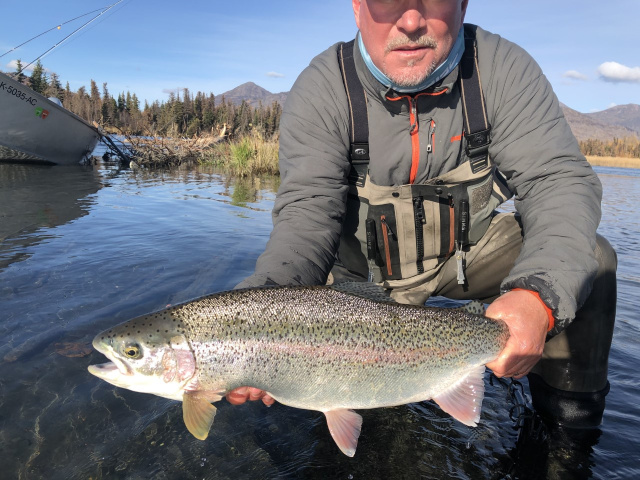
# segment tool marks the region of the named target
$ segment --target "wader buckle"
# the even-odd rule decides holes
[[[491,131],[491,125],[487,129],[465,135],[466,141],[466,153],[471,158],[481,155],[487,155],[489,147],[491,143],[490,133]]]
[[[351,143],[350,156],[352,160],[369,160],[369,143]]]

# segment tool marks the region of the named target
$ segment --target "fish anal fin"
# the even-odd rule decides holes
[[[199,440],[205,440],[213,423],[217,409],[210,402],[218,400],[223,397],[213,392],[186,391],[183,395],[183,419],[186,426],[190,433]]]
[[[441,409],[449,414],[457,420],[466,425],[476,427],[480,417],[481,407],[484,394],[484,382],[483,378],[485,369],[484,365],[480,365],[472,370],[463,378],[446,391],[434,397],[433,400],[439,405]]]
[[[354,456],[359,436],[361,431],[362,421],[362,417],[352,410],[344,409],[338,409],[324,412],[326,417],[329,430],[333,438],[337,445],[344,454],[350,457]]]

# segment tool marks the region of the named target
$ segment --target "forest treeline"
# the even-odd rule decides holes
[[[29,77],[24,74],[19,60],[13,77],[43,95],[60,99],[64,107],[90,122],[95,121],[107,129],[116,128],[130,135],[180,136],[190,138],[203,134],[218,134],[223,128],[230,137],[241,138],[250,132],[257,133],[263,138],[270,140],[277,137],[282,109],[278,102],[253,108],[244,100],[241,105],[235,105],[223,98],[217,99],[213,93],[198,92],[194,94],[186,88],[171,94],[166,102],[154,101],[150,106],[146,101],[143,107],[135,93],[123,92],[114,95],[110,93],[106,81],[100,90],[96,82],[91,79],[89,91],[84,86],[73,92],[67,83],[64,89],[57,74],[52,72],[47,74],[39,60]],[[579,142],[582,153],[587,156],[640,158],[640,142],[636,136],[606,141],[592,139]]]
[[[610,157],[617,157],[640,158],[640,140],[636,137],[626,137],[621,139],[615,138],[609,141],[604,141],[592,139],[580,141],[579,143],[582,153],[587,156]]]
[[[222,97],[218,98],[212,93],[206,94],[202,92],[193,93],[187,88],[169,94],[169,101],[161,102],[157,100],[150,104],[145,101],[142,107],[136,93],[121,92],[115,95],[108,91],[107,82],[103,83],[101,90],[95,81],[91,79],[89,91],[84,86],[72,92],[68,82],[63,89],[59,76],[55,73],[46,73],[39,60],[28,77],[22,71],[22,65],[18,59],[16,73],[11,75],[21,83],[46,96],[59,98],[65,108],[90,122],[96,122],[108,130],[117,129],[129,135],[180,136],[189,138],[203,134],[218,133],[224,130],[227,136],[239,138],[250,132],[258,132],[263,138],[270,139],[277,135],[282,110],[279,103],[274,102],[270,105],[260,105],[255,108],[245,101],[238,105],[233,104]]]

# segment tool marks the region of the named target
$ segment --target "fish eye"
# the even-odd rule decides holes
[[[140,358],[142,354],[138,345],[129,345],[124,347],[123,351],[125,356],[129,358],[134,359]]]

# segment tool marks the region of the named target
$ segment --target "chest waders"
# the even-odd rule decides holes
[[[495,182],[496,172],[487,151],[491,140],[491,127],[487,119],[477,62],[477,51],[473,32],[466,30],[465,35],[465,51],[460,63],[459,78],[463,108],[464,138],[463,162],[455,169],[421,184],[412,184],[415,174],[412,168],[411,183],[399,186],[375,185],[368,174],[370,158],[368,118],[365,91],[358,78],[353,55],[354,41],[344,44],[339,49],[339,61],[348,98],[351,117],[350,134],[351,138],[350,155],[351,166],[346,216],[336,263],[359,276],[391,286],[390,282],[438,271],[445,261],[455,254],[458,261],[458,283],[464,283],[464,250],[481,239],[490,224],[495,208],[511,195]],[[410,97],[412,126],[417,115],[416,98]]]
[[[412,170],[409,184],[398,186],[375,185],[369,177],[370,152],[367,107],[364,89],[357,76],[353,55],[353,42],[341,45],[338,54],[351,114],[350,136],[351,144],[350,153],[351,167],[346,215],[336,265],[355,275],[397,290],[420,283],[424,291],[443,293],[437,277],[451,256],[462,257],[458,263],[458,284],[464,282],[464,254],[491,242],[491,236],[508,233],[515,236],[509,255],[518,256],[521,243],[521,229],[514,216],[494,217],[494,209],[510,196],[487,153],[491,139],[491,128],[487,119],[478,70],[474,32],[465,26],[465,51],[459,66],[459,85],[463,110],[464,146],[459,167],[417,186],[411,182],[416,172]],[[596,257],[599,267],[591,293],[570,326],[546,342],[542,358],[528,375],[534,409],[548,422],[578,429],[596,427],[601,421],[609,388],[607,378],[609,353],[615,319],[616,297],[616,255],[606,239],[598,235],[596,242]],[[482,284],[494,282],[495,295],[499,294],[501,278],[508,272],[490,270],[491,278],[479,277],[472,260],[469,274]],[[462,285],[454,286],[454,277],[446,273],[453,280],[447,291],[459,290],[463,295],[450,298],[470,298]],[[496,224],[510,223],[514,226],[495,228]],[[414,99],[410,115],[416,116]],[[487,233],[493,218],[495,227]]]

